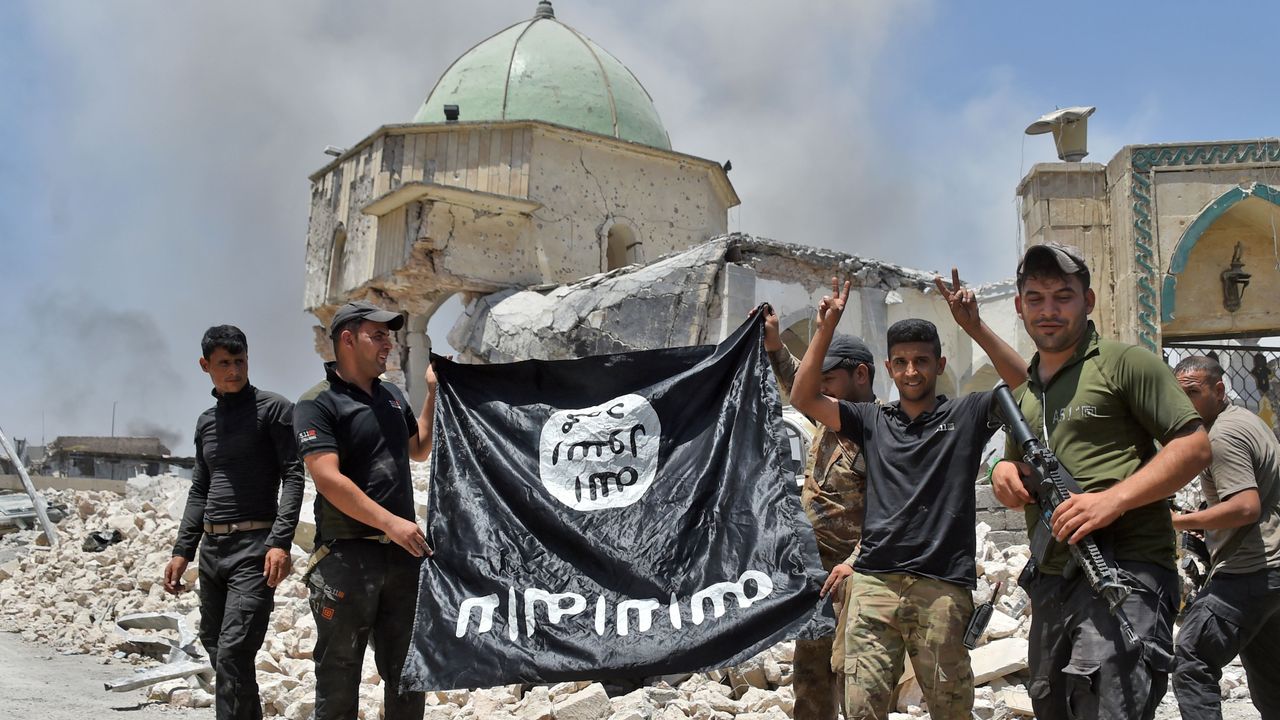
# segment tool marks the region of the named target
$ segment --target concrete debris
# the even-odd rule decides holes
[[[602,684],[594,683],[586,688],[566,697],[554,705],[554,717],[558,720],[599,720],[607,717],[613,712],[609,697]]]
[[[34,501],[28,496],[21,494],[0,494],[0,534],[34,528],[39,521],[38,515]],[[67,513],[67,508],[60,505],[48,505],[46,511],[50,522],[55,524],[61,521]]]
[[[460,350],[463,362],[501,363],[521,359],[561,359],[709,342],[707,311],[727,250],[726,240],[713,241],[642,267],[615,270],[541,292],[534,290],[510,290],[483,296],[471,303],[448,336],[450,345]]]
[[[119,617],[116,622],[116,632],[131,649],[158,657],[162,657],[168,662],[173,662],[183,656],[194,659],[204,655],[204,650],[197,645],[195,633],[191,630],[183,617],[172,613],[136,613]],[[133,630],[160,631],[147,634],[136,634]],[[172,637],[176,633],[176,640]]]
[[[975,684],[980,685],[1016,672],[1027,669],[1028,663],[1028,644],[1025,638],[1005,638],[979,647],[971,652],[971,661]]]
[[[1035,717],[1030,697],[1025,690],[1017,689],[1005,689],[996,694],[996,705],[1005,709],[1013,715],[1027,717]]]
[[[173,597],[163,592],[161,575],[170,555],[189,482],[176,477],[161,476],[131,480],[124,496],[109,492],[50,491],[47,501],[70,508],[57,531],[76,538],[96,532],[119,531],[122,541],[91,553],[70,542],[53,547],[37,547],[40,531],[27,530],[0,536],[0,628],[69,653],[90,653],[140,670],[112,684],[117,691],[146,688],[148,699],[178,707],[207,707],[213,700],[206,686],[209,669],[194,632],[200,619],[195,591]],[[651,678],[624,686],[582,681],[428,693],[426,718],[504,718],[508,720],[558,720],[565,717],[598,720],[775,719],[790,717],[794,709],[793,674],[794,642],[783,642],[732,668]],[[1015,581],[1030,552],[1025,544],[997,544],[997,531],[979,526],[977,604],[988,600],[997,581],[1004,582],[989,629],[972,655],[976,679],[975,714],[987,720],[1026,715],[1026,637],[1031,613],[1025,594]],[[314,624],[300,576],[306,555],[295,547],[293,572],[277,589],[269,634],[255,661],[266,715],[300,719],[309,717],[314,707]],[[383,682],[367,652],[361,688],[361,718],[377,718],[381,710]],[[928,718],[924,700],[909,674],[903,678],[896,718]],[[1222,697],[1248,703],[1248,686],[1239,663],[1223,669]],[[427,465],[414,463],[415,492],[427,492]],[[193,587],[198,571],[193,561],[183,579]]]
[[[181,679],[196,676],[203,676],[212,690],[213,670],[207,661],[197,661],[191,660],[172,663],[166,663],[160,666],[140,671],[129,676],[105,683],[105,689],[109,691],[122,692],[138,689],[169,680]]]

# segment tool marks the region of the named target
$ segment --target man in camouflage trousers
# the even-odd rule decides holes
[[[866,486],[866,463],[859,446],[818,424],[817,433],[808,455],[801,501],[814,529],[821,560],[830,575],[823,589],[824,596],[838,586],[852,571],[852,564],[861,538]],[[837,643],[833,658],[833,638],[843,636],[844,615],[842,611],[835,637],[797,641],[794,659],[795,720],[836,720],[843,688],[844,643]],[[829,395],[857,402],[874,401],[872,385],[874,360],[870,351],[862,341],[852,336],[840,335],[835,338],[823,362],[822,391]],[[764,345],[781,387],[789,392],[800,363],[781,342],[777,314],[766,304]]]
[[[909,657],[932,715],[937,720],[969,720],[973,703],[973,673],[962,639],[973,610],[972,588],[976,587],[974,482],[985,444],[994,431],[990,419],[993,393],[980,391],[953,400],[935,391],[946,364],[937,327],[923,319],[904,319],[888,327],[886,368],[900,396],[892,403],[857,403],[829,395],[822,390],[822,371],[853,284],[832,279],[832,293],[819,303],[814,334],[797,371],[792,390],[792,405],[842,437],[860,444],[865,450],[868,482],[861,543],[846,593],[845,663],[845,716],[850,720],[865,718],[886,719],[892,710],[892,693]],[[1024,365],[981,320],[972,291],[962,288],[955,270],[951,289],[936,281],[959,326],[985,349],[1002,376],[1020,377]]]

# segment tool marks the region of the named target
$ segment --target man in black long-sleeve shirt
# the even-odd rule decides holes
[[[200,637],[216,673],[216,713],[219,720],[262,718],[254,658],[264,639],[273,605],[273,590],[291,570],[289,550],[298,520],[304,480],[292,427],[293,404],[279,395],[255,388],[248,381],[247,339],[234,325],[212,326],[203,336],[200,366],[211,377],[216,405],[199,416],[195,437],[196,463],[185,510],[171,560],[164,570],[165,589],[174,594],[183,591],[182,575],[200,547],[199,584],[201,607]]]

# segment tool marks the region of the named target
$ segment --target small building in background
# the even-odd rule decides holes
[[[190,465],[187,459],[171,457],[171,450],[156,437],[116,437],[60,436],[47,446],[47,456],[38,467],[39,473],[67,477],[83,477],[118,480],[127,480],[138,475],[157,475],[170,472],[172,465]]]

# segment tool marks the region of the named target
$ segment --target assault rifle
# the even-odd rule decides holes
[[[1050,520],[1055,509],[1072,495],[1082,492],[1079,485],[1060,463],[1051,449],[1034,435],[1007,385],[1001,381],[994,390],[998,412],[1004,419],[1006,428],[1024,455],[1024,460],[1032,469],[1032,477],[1027,480],[1028,488],[1035,497],[1040,509],[1040,519],[1032,534],[1032,556],[1027,565],[1043,563],[1054,542]],[[1087,536],[1075,545],[1068,545],[1072,563],[1082,570],[1093,593],[1107,601],[1111,613],[1117,618],[1126,647],[1132,651],[1141,642],[1121,606],[1131,591],[1120,579],[1116,568],[1107,561],[1093,538]]]

